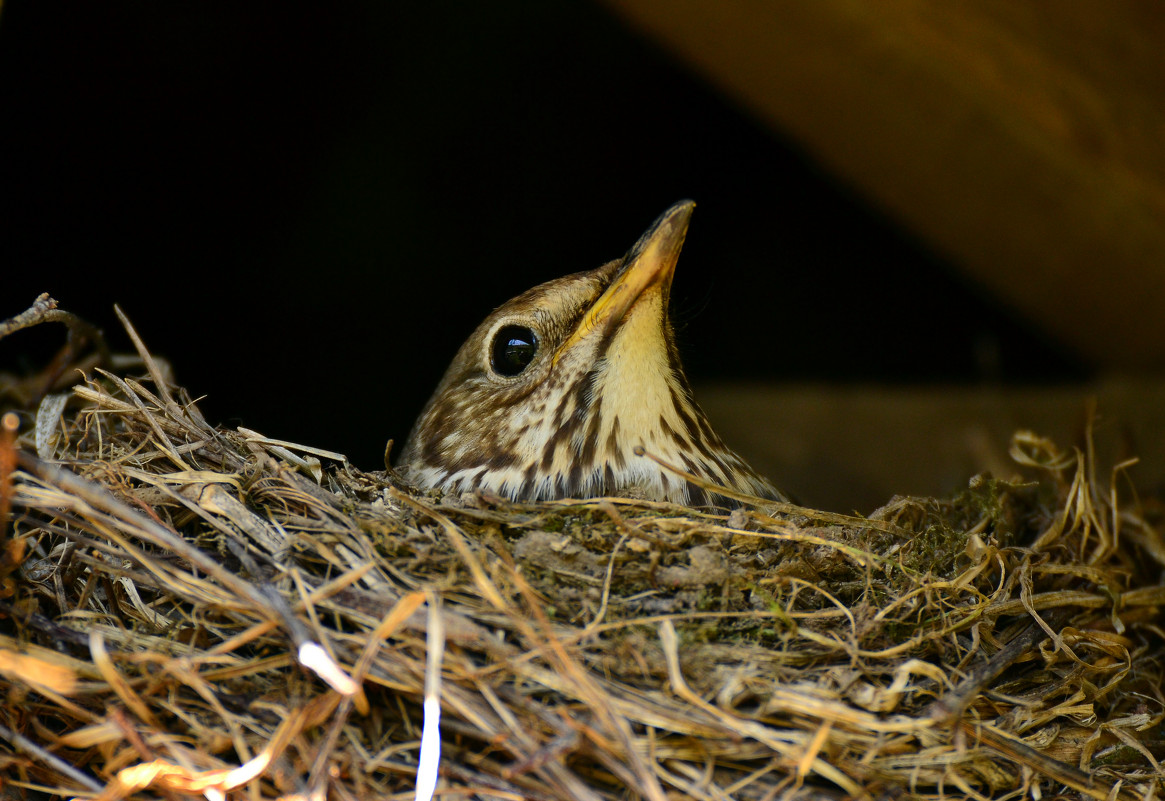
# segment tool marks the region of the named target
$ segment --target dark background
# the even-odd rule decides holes
[[[104,329],[118,349],[129,349],[111,308],[120,303],[154,353],[168,358],[210,419],[345,453],[365,470],[379,467],[385,439],[401,440],[461,341],[493,307],[533,285],[620,256],[664,207],[685,196],[699,202],[672,296],[689,374],[697,383],[725,380],[1005,384],[1078,380],[1090,372],[962,280],[951,266],[816,167],[794,143],[782,140],[601,8],[586,2],[337,3],[313,8],[283,3],[57,2],[6,0],[0,23],[0,318],[18,313],[43,291]],[[11,369],[38,352],[30,333],[2,343],[0,369]]]

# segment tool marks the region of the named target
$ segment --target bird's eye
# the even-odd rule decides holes
[[[494,371],[503,376],[511,377],[519,374],[532,362],[538,347],[538,338],[530,328],[517,325],[507,325],[498,330],[495,335],[491,347],[491,361]]]

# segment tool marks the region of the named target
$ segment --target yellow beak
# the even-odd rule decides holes
[[[578,326],[560,348],[554,359],[596,330],[610,331],[620,323],[639,298],[653,288],[665,289],[669,287],[695,204],[691,199],[677,203],[663,213],[631,249],[611,284],[587,312]]]

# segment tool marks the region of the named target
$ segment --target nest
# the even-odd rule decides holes
[[[0,443],[0,510],[6,533],[0,558],[0,667],[8,693],[0,717],[1,756],[9,790],[113,800],[141,792],[169,797],[379,799],[437,794],[502,799],[1049,798],[1143,798],[1161,793],[1163,737],[1162,540],[1118,470],[1099,478],[1087,451],[1063,451],[1032,434],[1017,434],[1012,449],[1022,480],[978,479],[953,499],[896,498],[869,518],[841,516],[783,504],[746,505],[730,512],[614,498],[513,505],[494,497],[431,498],[386,473],[362,473],[337,454],[210,425],[131,331],[139,362],[118,369],[86,328],[44,298],[0,333],[40,321],[65,321],[72,335],[64,352],[32,380],[4,379],[0,398],[8,407]]]

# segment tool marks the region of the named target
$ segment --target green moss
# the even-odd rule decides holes
[[[916,524],[914,535],[901,552],[901,565],[909,571],[922,575],[931,575],[948,578],[957,575],[963,567],[970,531],[975,530],[982,539],[992,539],[1003,548],[1016,544],[1019,538],[1018,532],[1026,529],[1023,510],[1032,508],[1030,496],[1036,487],[980,476],[969,487],[948,500],[922,499],[918,501],[924,515]]]
[[[1136,749],[1127,745],[1118,745],[1091,760],[1091,767],[1095,769],[1101,766],[1134,764],[1143,760],[1143,755]]]

